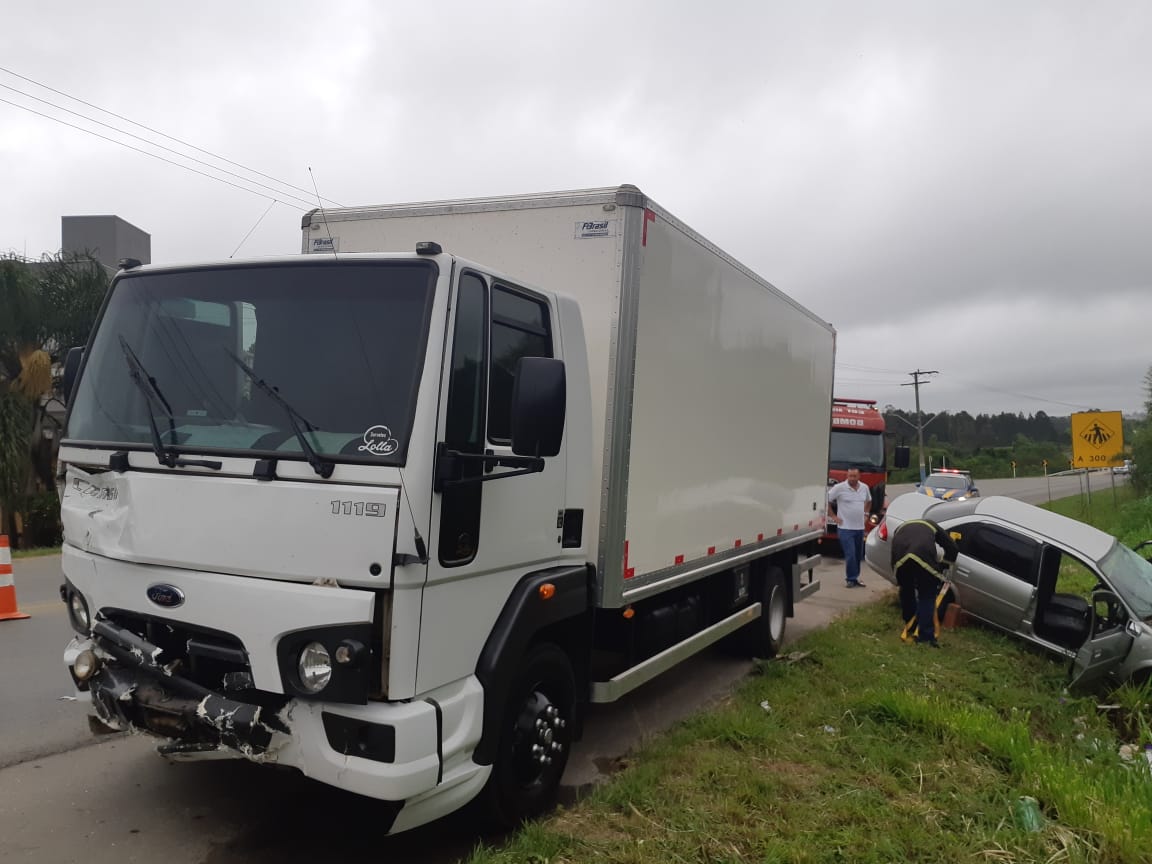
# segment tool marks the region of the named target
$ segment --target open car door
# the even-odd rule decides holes
[[[1134,643],[1134,635],[1129,632],[1130,617],[1116,595],[1109,591],[1099,590],[1093,593],[1090,614],[1089,637],[1080,648],[1073,662],[1069,688],[1085,687],[1097,682],[1122,663]]]

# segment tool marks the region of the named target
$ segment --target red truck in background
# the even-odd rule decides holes
[[[866,532],[878,522],[886,506],[885,489],[887,473],[884,418],[876,407],[876,400],[839,398],[834,396],[832,408],[828,480],[829,487],[846,479],[847,471],[851,466],[859,468],[861,482],[867,485],[872,494],[871,518],[865,525]],[[826,543],[837,539],[837,525],[828,520],[822,542]]]

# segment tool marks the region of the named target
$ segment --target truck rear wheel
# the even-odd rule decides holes
[[[759,658],[771,658],[776,656],[783,646],[787,616],[787,586],[784,574],[777,566],[768,566],[763,576],[763,586],[759,596],[762,607],[761,616],[740,631],[742,646],[746,654]]]
[[[503,716],[499,747],[489,779],[481,796],[485,814],[494,827],[511,828],[546,811],[554,804],[570,751],[576,691],[573,669],[567,654],[555,644],[541,643],[529,649],[513,684]]]

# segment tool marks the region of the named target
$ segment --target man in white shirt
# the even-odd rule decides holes
[[[827,517],[838,526],[838,534],[844,555],[847,587],[865,587],[859,580],[860,566],[863,559],[865,521],[871,508],[871,493],[866,484],[860,482],[858,468],[848,468],[846,480],[832,486],[827,495]]]

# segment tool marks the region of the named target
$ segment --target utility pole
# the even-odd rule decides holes
[[[919,369],[908,374],[914,378],[913,382],[903,384],[900,386],[913,386],[915,390],[915,399],[919,453],[919,466],[920,484],[924,483],[926,478],[923,430],[927,424],[922,421],[919,394],[919,385],[931,382],[921,380],[922,376],[939,374],[937,370],[924,371]]]

